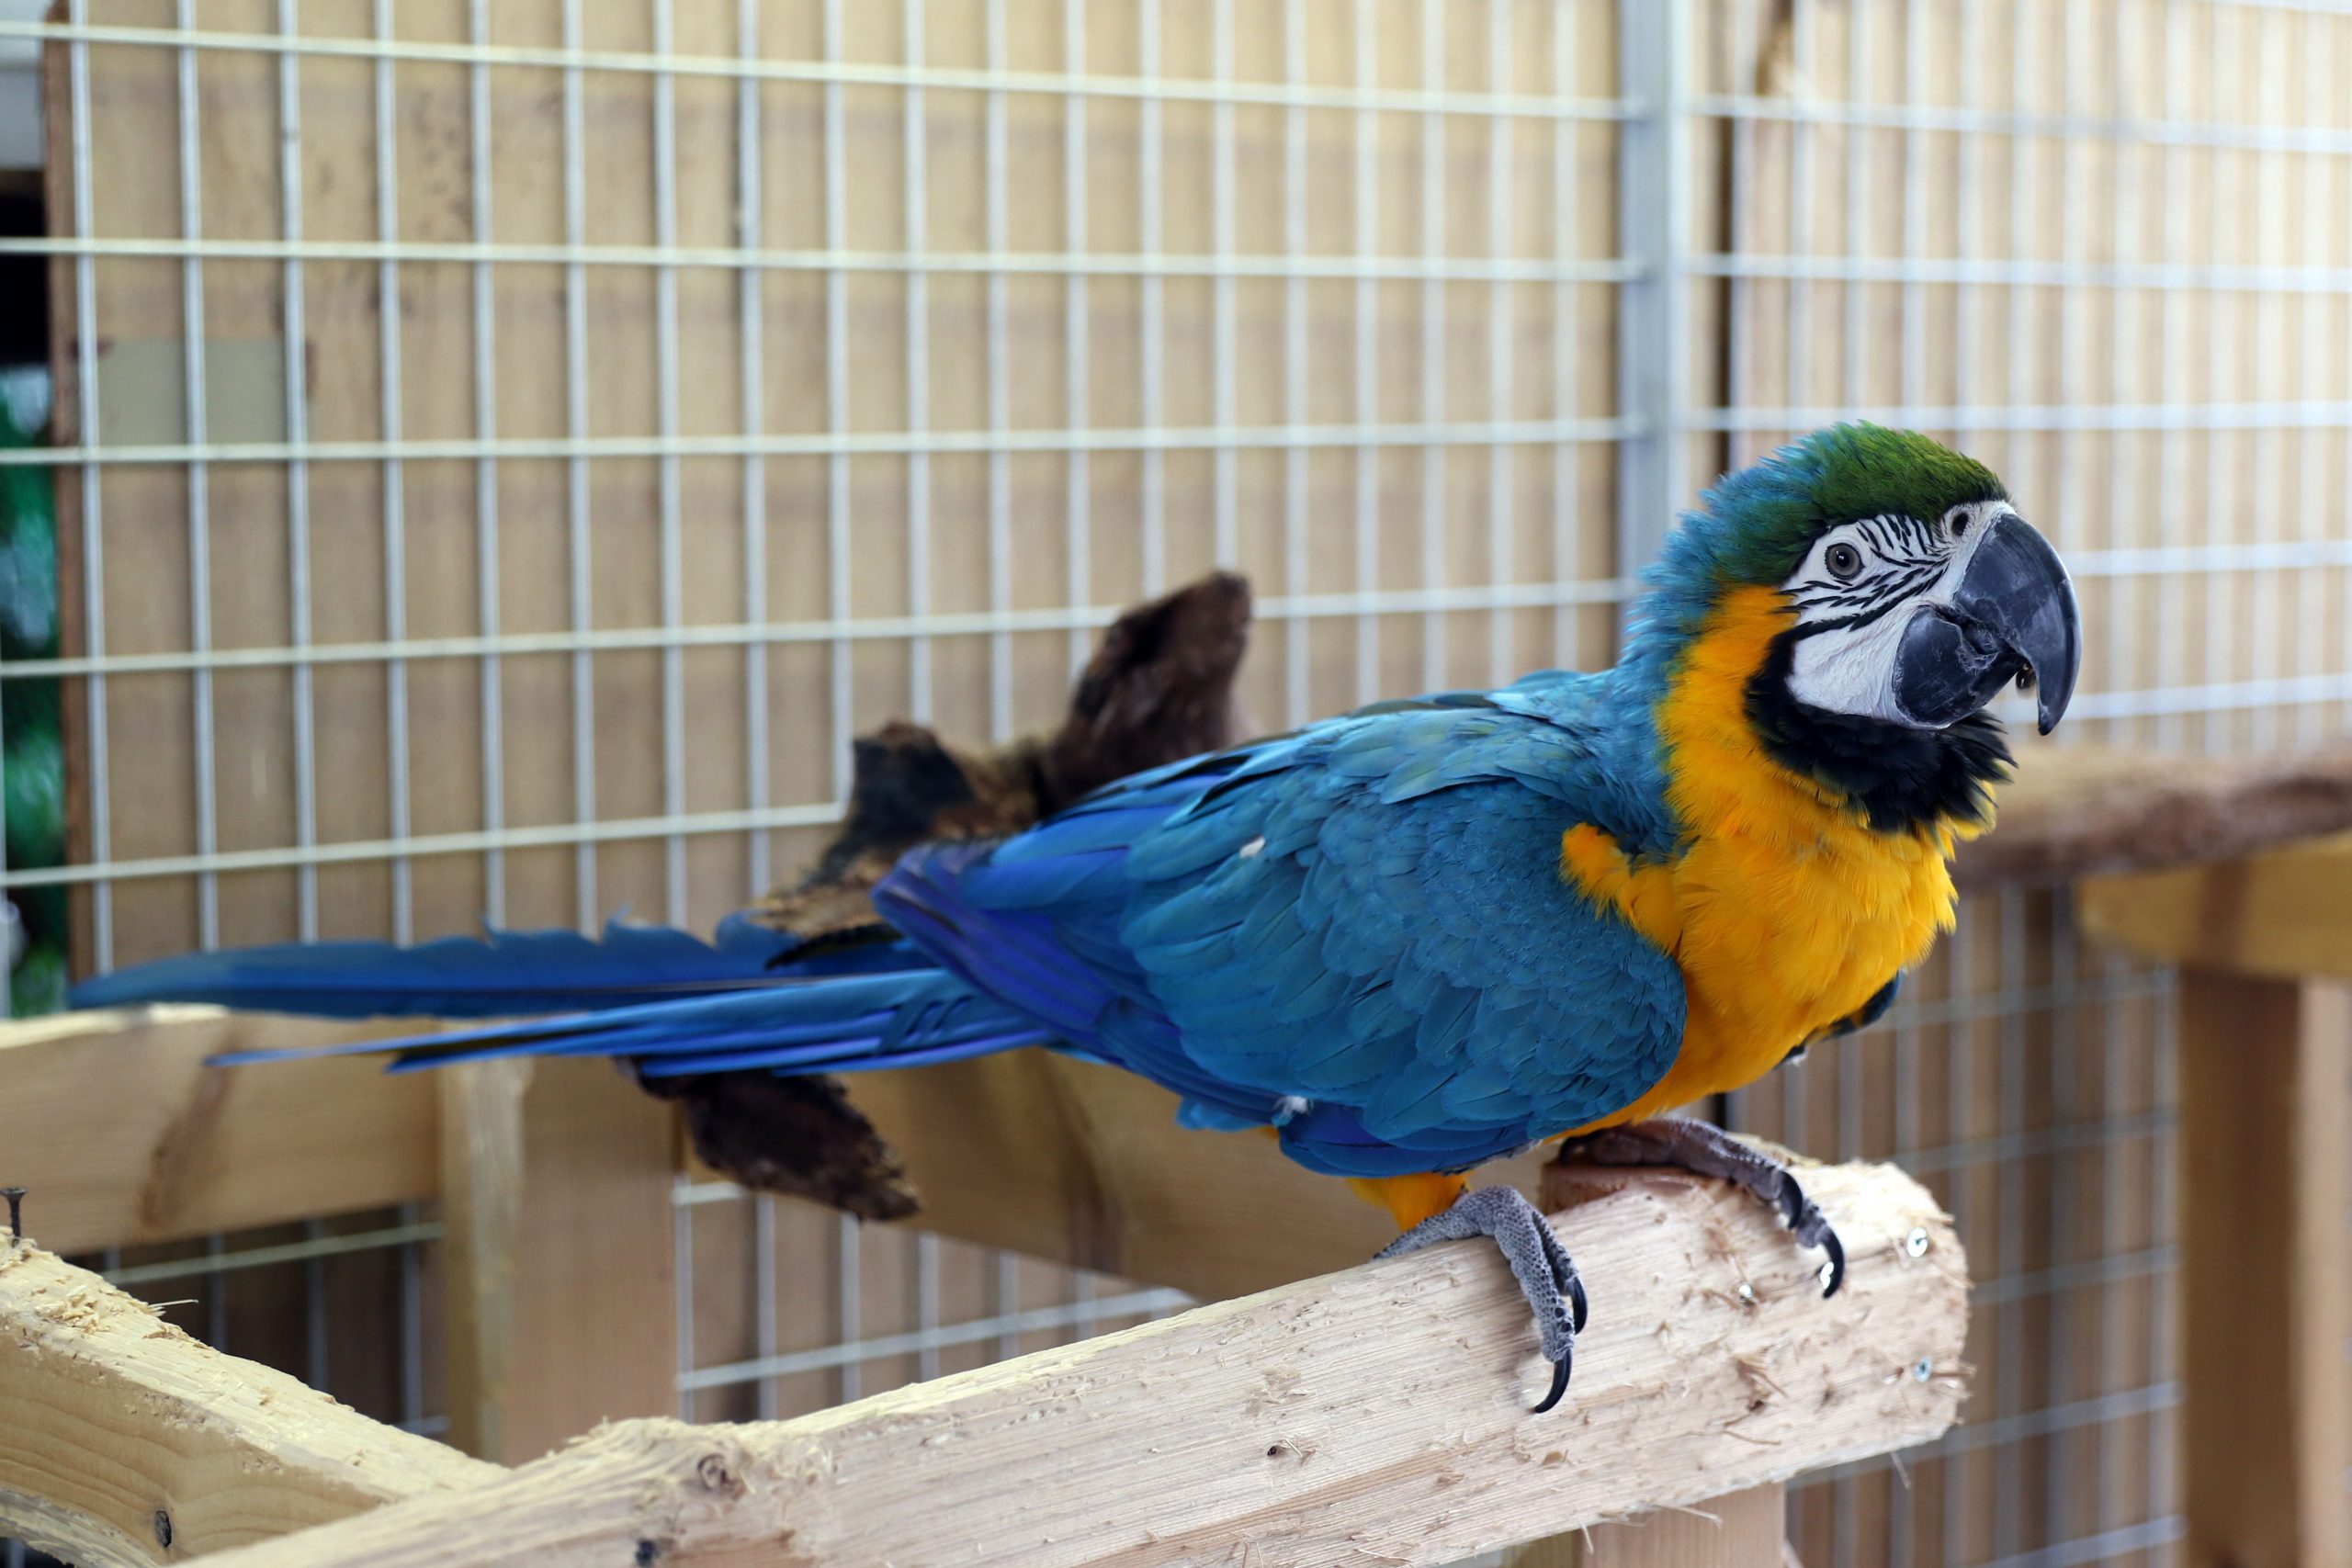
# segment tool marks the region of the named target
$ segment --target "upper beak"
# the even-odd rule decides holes
[[[2042,535],[2014,514],[2004,514],[1977,545],[1949,606],[1932,606],[1917,613],[1904,632],[1896,663],[1895,697],[1907,718],[1928,728],[1943,728],[1985,705],[2012,677],[2036,690],[2038,728],[2045,735],[2056,727],[2069,702],[2078,672],[2081,636],[2075,596],[2064,565]]]

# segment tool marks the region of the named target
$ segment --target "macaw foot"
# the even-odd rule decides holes
[[[1589,1312],[1586,1295],[1575,1266],[1544,1216],[1528,1199],[1512,1188],[1498,1186],[1464,1192],[1452,1206],[1413,1226],[1375,1256],[1381,1259],[1405,1255],[1439,1243],[1486,1235],[1498,1246],[1537,1321],[1544,1353],[1555,1367],[1551,1388],[1532,1412],[1541,1414],[1555,1406],[1569,1382],[1575,1336],[1584,1325]]]
[[[1576,1159],[1610,1167],[1669,1167],[1733,1182],[1778,1210],[1801,1245],[1823,1249],[1827,1256],[1819,1272],[1825,1297],[1835,1296],[1846,1273],[1843,1243],[1788,1167],[1707,1122],[1674,1118],[1662,1118],[1625,1124],[1564,1140],[1559,1156],[1562,1163]]]

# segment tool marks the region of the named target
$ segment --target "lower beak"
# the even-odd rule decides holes
[[[2076,600],[2065,567],[2046,539],[2022,519],[2008,513],[1992,524],[1990,533],[1979,542],[1949,606],[1927,606],[1916,613],[1903,634],[1896,662],[1894,694],[1907,720],[1926,728],[1942,728],[1983,708],[2011,678],[2036,690],[2038,729],[2047,735],[2064,716],[2078,673],[2081,637]]]

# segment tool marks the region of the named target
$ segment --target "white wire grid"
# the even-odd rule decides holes
[[[87,705],[87,853],[69,868],[0,871],[0,884],[86,888],[95,961],[111,963],[119,888],[195,877],[201,940],[219,936],[221,878],[290,871],[300,936],[321,931],[321,874],[345,863],[390,866],[387,935],[416,936],[415,863],[480,855],[484,914],[504,918],[505,856],[569,851],[572,919],[606,912],[612,846],[655,844],[662,913],[709,914],[689,845],[741,846],[733,896],[763,886],[805,830],[832,820],[877,663],[898,682],[887,707],[1001,739],[1043,703],[1120,604],[1207,562],[1248,566],[1262,591],[1252,699],[1287,723],[1351,700],[1598,657],[1587,626],[1623,597],[1623,571],[1713,465],[1848,412],[1950,432],[1995,458],[2104,611],[2075,717],[2174,746],[2313,739],[2340,728],[2352,685],[2341,481],[2352,468],[2344,312],[2352,298],[2352,151],[2339,6],[2199,0],[1668,0],[1195,3],[902,0],[878,47],[842,0],[817,4],[806,58],[778,54],[776,6],[719,8],[650,0],[638,45],[606,47],[581,0],[560,5],[552,40],[516,41],[516,6],[472,0],[449,39],[379,0],[342,37],[282,1],[228,31],[182,0],[168,27],[74,0],[52,38],[66,57],[73,232],[41,243],[74,276],[76,445],[0,458],[61,466],[79,495],[84,649],[0,675],[78,682]],[[1988,1369],[1967,1427],[1920,1454],[1816,1480],[1792,1505],[1806,1562],[2023,1565],[2164,1559],[2178,1530],[2169,1464],[2170,978],[2081,953],[2054,894],[1981,900],[1889,1021],[1737,1100],[1735,1119],[1828,1153],[1894,1156],[1935,1180],[1973,1247]],[[797,1210],[681,1187],[679,1391],[689,1413],[770,1414],[1178,1306],[1182,1300],[839,1225],[813,1243]],[[208,276],[259,264],[278,274],[284,385],[302,385],[313,268],[368,266],[388,299],[423,267],[465,268],[471,428],[413,435],[400,315],[379,311],[379,428],[322,438],[290,396],[280,439],[209,439],[205,333],[183,333],[184,438],[117,444],[101,426],[99,266],[129,260],[177,268],[186,319],[204,320]],[[508,672],[559,659],[572,733],[595,735],[605,660],[655,655],[659,809],[618,818],[602,807],[594,743],[574,749],[565,812],[521,822],[507,812]],[[101,233],[93,188],[95,51],[166,51],[178,85],[176,221]],[[114,853],[108,688],[160,676],[187,682],[197,829],[181,852]],[[141,468],[186,475],[186,645],[119,649],[106,624],[107,478]],[[200,145],[207,61],[257,56],[277,83],[277,233],[208,234]],[[212,622],[210,479],[259,466],[285,478],[288,635],[225,646]],[[279,843],[222,845],[214,682],[258,670],[292,682],[293,829]],[[309,233],[305,74],[338,61],[369,71],[374,234]],[[385,832],[321,838],[317,678],[345,666],[382,671]],[[468,237],[419,236],[400,211],[403,73],[464,72]],[[478,823],[417,831],[413,671],[452,660],[477,670]],[[413,635],[411,473],[470,466],[474,628]],[[380,636],[314,624],[311,576],[349,547],[314,548],[313,480],[353,466],[377,478]],[[567,614],[559,626],[503,625],[501,474],[560,465]],[[501,283],[526,268],[556,269],[564,401],[560,430],[500,430]],[[493,96],[527,73],[560,95],[558,227],[546,238],[504,238]],[[650,233],[636,243],[598,231],[589,101],[614,78],[650,85]],[[599,474],[633,460],[654,465],[654,613],[619,622],[598,610]],[[617,431],[595,406],[601,278],[652,276],[651,419]],[[713,82],[732,92],[734,219],[723,243],[681,224],[679,91]],[[689,427],[681,280],[729,277],[738,356],[731,429]],[[733,615],[688,614],[688,477],[719,464],[740,483]],[[818,424],[779,425],[777,278],[814,278]],[[741,805],[695,805],[702,743],[741,726]],[[782,794],[777,723],[822,738],[829,792]],[[741,1308],[709,1334],[711,1248],[749,1235]],[[854,149],[895,118],[892,222],[876,220]],[[944,242],[942,161],[978,177],[978,240]],[[817,592],[782,599],[771,557],[797,527],[816,533]],[[948,423],[933,392],[964,352],[978,360],[979,419]],[[733,704],[690,702],[689,658],[740,656]],[[970,12],[978,50],[927,61],[943,16]],[[780,516],[779,477],[813,463],[820,505]],[[779,208],[770,162],[790,158],[815,231]],[[879,597],[856,564],[886,532],[897,581]],[[2293,76],[2297,92],[2230,96],[2209,85]],[[1043,213],[1022,191],[1044,165],[1060,180]],[[894,506],[869,502],[875,466],[895,466]],[[1027,526],[1047,469],[1055,525]],[[2247,210],[2196,219],[2233,186]],[[976,161],[939,134],[978,126]],[[976,314],[943,358],[941,321]],[[1279,217],[1244,213],[1268,179]],[[1057,380],[1055,418],[1025,391]]]

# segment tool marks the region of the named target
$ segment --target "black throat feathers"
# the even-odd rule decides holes
[[[1798,703],[1788,688],[1797,635],[1793,630],[1775,637],[1766,659],[1747,685],[1746,714],[1768,754],[1782,766],[1838,791],[1863,808],[1870,828],[1886,833],[1905,833],[1944,821],[1982,824],[1991,818],[1991,787],[2010,778],[2012,759],[2000,721],[1980,711],[1942,730],[1921,730],[1887,721],[1831,713]]]

